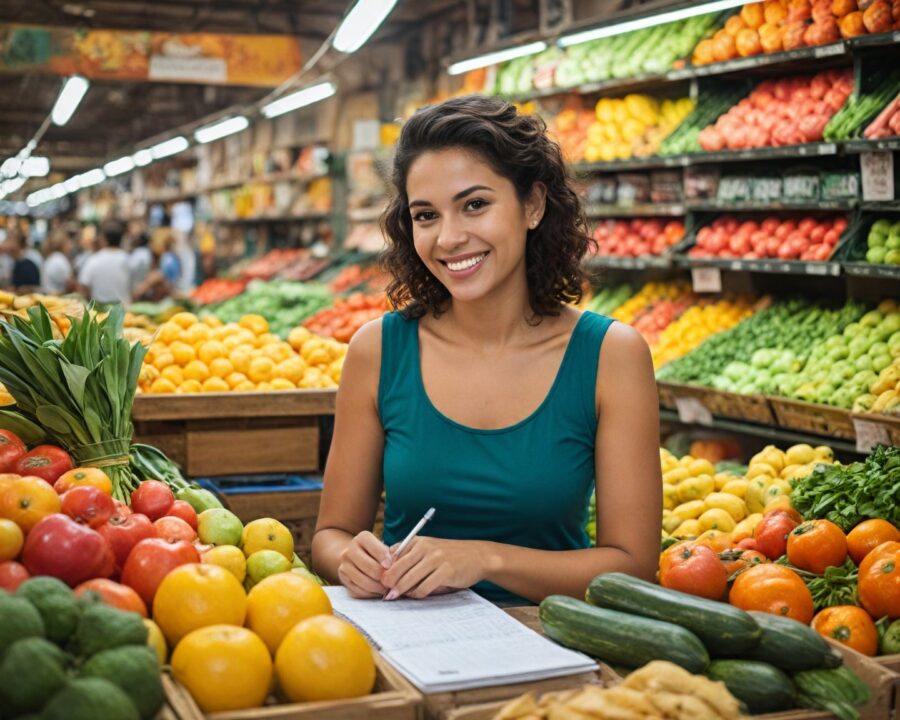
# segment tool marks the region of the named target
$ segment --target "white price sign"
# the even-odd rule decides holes
[[[709,409],[704,405],[698,399],[690,397],[676,397],[675,401],[679,419],[680,422],[691,424],[698,424],[710,426],[713,424],[713,416]]]
[[[877,444],[889,445],[890,441],[888,429],[885,425],[879,423],[857,418],[853,418],[853,422],[856,436],[856,447],[858,452],[865,453],[871,452]]]
[[[864,201],[889,201],[894,199],[894,179],[893,154],[890,150],[883,152],[866,152],[861,154],[862,194]]]
[[[717,293],[722,291],[722,285],[721,270],[717,267],[696,267],[691,269],[693,290],[698,293]]]

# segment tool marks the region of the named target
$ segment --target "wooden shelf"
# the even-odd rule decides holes
[[[229,418],[282,417],[299,416],[332,415],[335,411],[336,389],[317,390],[273,391],[269,392],[242,392],[157,395],[142,394],[135,397],[132,416],[135,421],[189,420]]]

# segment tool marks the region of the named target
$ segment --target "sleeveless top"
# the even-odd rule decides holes
[[[384,542],[388,545],[401,541],[431,506],[437,512],[420,534],[438,538],[492,541],[536,549],[557,550],[583,549],[591,546],[585,527],[595,476],[595,441],[598,422],[595,403],[599,350],[612,319],[584,311],[573,330],[555,381],[542,403],[531,415],[514,425],[499,429],[478,429],[464,426],[443,415],[431,402],[424,389],[420,365],[418,322],[393,311],[383,317],[378,409],[384,432],[383,478],[385,491]],[[530,604],[492,583],[482,582],[472,588],[493,602]]]

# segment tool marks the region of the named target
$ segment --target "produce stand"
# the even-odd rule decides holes
[[[678,409],[678,399],[692,398],[700,403],[715,415],[764,424],[775,424],[775,418],[768,399],[760,395],[744,395],[717,390],[707,387],[666,382],[657,382],[661,406],[670,409]]]
[[[336,701],[270,705],[246,710],[205,714],[201,711],[188,691],[169,675],[164,675],[164,684],[169,705],[176,710],[178,720],[200,720],[207,717],[211,720],[293,720],[297,719],[324,720],[421,720],[421,696],[409,682],[375,653],[376,681],[372,694],[362,697]]]
[[[850,411],[845,409],[824,405],[771,396],[767,398],[772,406],[779,425],[785,428],[845,439],[852,439],[856,437]]]

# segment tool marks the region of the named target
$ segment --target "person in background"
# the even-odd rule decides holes
[[[103,248],[91,256],[85,263],[78,276],[81,293],[96,302],[104,304],[129,302],[131,298],[131,279],[128,254],[121,247],[124,231],[123,225],[116,221],[110,221],[104,225],[101,232],[103,243]]]
[[[157,259],[158,266],[165,279],[171,286],[176,287],[181,277],[182,269],[179,258],[173,251],[175,240],[172,229],[166,227],[160,227],[154,233],[151,243],[151,249],[153,254]]]
[[[41,284],[43,292],[50,294],[64,294],[73,290],[75,285],[73,269],[69,257],[72,247],[72,243],[68,233],[61,228],[53,231],[45,245],[46,256],[41,273]]]
[[[11,280],[11,284],[15,292],[20,293],[34,292],[40,290],[40,271],[36,263],[26,255],[27,244],[24,235],[17,229],[13,229],[8,232],[4,247],[5,251],[14,261]]]
[[[129,263],[132,287],[136,288],[146,280],[154,264],[153,254],[149,247],[149,236],[139,225],[133,223],[129,225],[130,252]]]
[[[88,224],[82,227],[79,242],[79,251],[74,260],[74,267],[76,274],[80,275],[87,261],[94,253],[96,249],[96,225]]]
[[[181,232],[176,232],[174,245],[172,249],[178,259],[180,268],[180,274],[179,279],[176,285],[178,290],[184,293],[190,292],[195,286],[195,278],[197,265],[196,252],[186,234]]]

